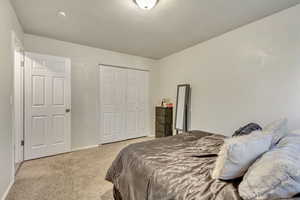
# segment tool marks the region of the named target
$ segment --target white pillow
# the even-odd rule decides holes
[[[255,131],[248,135],[247,135],[226,139],[220,151],[216,162],[215,167],[212,173],[212,178],[216,179],[227,180],[234,179],[243,176],[251,164],[262,154],[270,149],[272,142],[272,138],[273,138],[271,134],[263,134],[262,131]]]
[[[272,122],[267,125],[263,128],[263,132],[266,133],[272,133],[273,137],[273,146],[278,143],[280,139],[286,135],[288,131],[287,125],[288,121],[286,118],[284,118]]]
[[[266,153],[251,166],[248,170],[239,186],[239,193],[241,197],[245,200],[251,200],[255,199],[264,200],[270,200],[275,199],[288,198],[292,197],[300,192],[300,135],[299,134],[289,134],[281,139],[277,145],[273,149]]]
[[[300,129],[296,130],[294,130],[289,133],[293,134],[299,134],[300,136]]]

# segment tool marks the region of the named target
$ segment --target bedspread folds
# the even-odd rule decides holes
[[[209,200],[222,200],[226,199],[235,200],[240,200],[236,185],[239,181],[228,182],[211,179],[211,172],[214,166],[218,152],[224,140],[224,136],[201,132],[192,132],[175,136],[134,144],[128,146],[120,152],[107,173],[106,179],[114,184],[116,199],[129,200]]]

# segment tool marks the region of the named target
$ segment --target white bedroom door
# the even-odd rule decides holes
[[[53,155],[70,151],[70,142],[71,138],[70,125],[71,115],[70,117],[71,101],[70,72],[70,59],[32,53],[26,53],[25,56],[25,159],[28,160]]]
[[[125,116],[124,112],[125,106],[125,101],[126,93],[125,95],[126,79],[126,70],[124,69],[104,66],[100,66],[100,95],[101,101],[100,99],[101,104],[100,117],[100,127],[102,135],[101,139],[101,143],[107,143],[119,141],[126,139],[126,133],[124,132],[125,128]]]

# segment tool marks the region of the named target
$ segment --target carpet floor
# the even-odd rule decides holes
[[[112,200],[112,184],[104,180],[107,170],[118,153],[121,149],[130,144],[153,139],[150,137],[136,139],[104,145],[98,147],[80,151],[69,153],[59,155],[25,162],[21,167],[16,177],[16,180],[9,193],[6,200]]]

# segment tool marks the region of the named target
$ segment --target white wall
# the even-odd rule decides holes
[[[12,167],[13,163],[12,156],[13,155],[12,148],[12,133],[11,129],[12,121],[12,114],[10,102],[10,97],[13,93],[13,65],[12,42],[12,30],[14,30],[18,36],[21,41],[23,38],[23,32],[20,26],[16,16],[12,7],[9,0],[1,0],[0,3],[0,95],[0,160],[0,200],[3,196],[12,180],[12,173],[13,175]]]
[[[272,120],[282,117],[288,117],[290,129],[300,128],[300,44],[300,5],[289,9],[243,27],[160,60],[159,66],[153,70],[153,76],[157,78],[152,84],[153,103],[157,105],[162,97],[169,97],[175,100],[176,92],[176,85],[182,83],[190,83],[192,87],[191,108],[191,129],[199,129],[227,135],[231,135],[240,126],[250,122],[258,122],[263,125]]]
[[[143,69],[150,69],[154,65],[155,61],[150,59],[99,49],[89,47],[55,40],[52,39],[25,34],[24,41],[26,50],[39,53],[67,57],[71,58],[72,65],[71,68],[72,72],[71,76],[72,82],[72,121],[71,125],[72,135],[72,148],[75,149],[87,146],[99,144],[100,135],[98,131],[97,111],[98,89],[98,75],[97,66],[99,63],[138,68]]]

